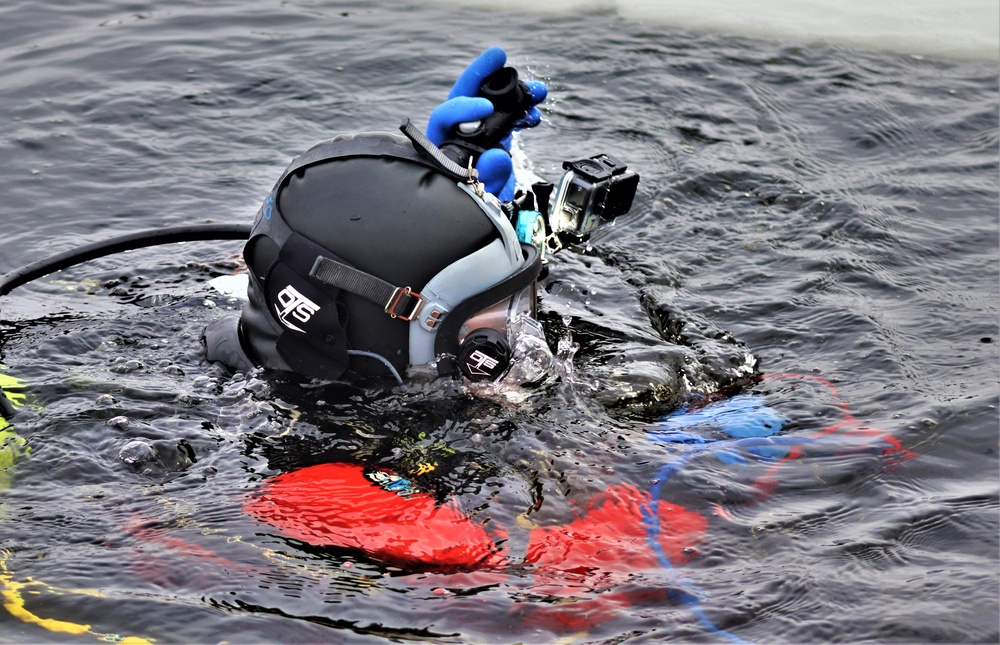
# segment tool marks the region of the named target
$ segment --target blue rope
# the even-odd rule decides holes
[[[788,456],[791,447],[809,444],[822,444],[830,439],[824,435],[808,437],[774,436],[788,420],[751,395],[739,395],[726,401],[693,412],[683,409],[665,419],[661,427],[650,433],[649,438],[652,442],[681,444],[688,448],[687,453],[660,468],[649,490],[650,502],[641,507],[647,542],[661,567],[670,571],[674,568],[659,542],[661,531],[658,510],[663,486],[675,474],[684,468],[692,458],[706,452],[713,453],[726,464],[744,464],[748,462],[746,452],[764,462],[775,462]],[[669,590],[668,595],[680,604],[685,605],[708,631],[735,643],[747,643],[743,639],[716,626],[701,608],[699,596],[706,596],[685,580],[681,582],[694,591]],[[883,454],[894,447],[872,437],[865,437],[862,444],[854,446],[851,452],[860,453]],[[721,427],[732,439],[716,441],[685,430],[707,424]],[[829,454],[844,454],[847,450],[833,443]],[[845,420],[852,419],[844,404]]]
[[[650,489],[651,501],[641,509],[646,530],[646,540],[661,567],[668,570],[673,570],[673,565],[663,549],[658,539],[661,530],[658,513],[660,491],[664,483],[674,474],[682,469],[693,456],[705,451],[709,446],[701,445],[686,455],[661,467],[656,476],[656,480]],[[698,595],[677,590],[669,590],[668,595],[674,600],[685,606],[709,632],[716,634],[734,643],[747,643],[743,639],[715,625],[700,607]]]
[[[660,468],[649,490],[651,501],[641,509],[646,532],[646,542],[655,555],[660,566],[668,570],[673,570],[673,564],[664,551],[658,539],[661,531],[658,513],[661,492],[664,485],[672,476],[684,468],[692,458],[704,452],[715,452],[722,460],[732,463],[735,457],[739,459],[738,450],[773,446],[796,445],[811,442],[811,438],[789,437],[753,437],[693,445],[686,454]],[[749,642],[715,625],[700,606],[699,595],[704,595],[694,587],[695,593],[688,593],[677,590],[670,590],[669,595],[689,610],[708,631],[734,643],[744,644]],[[767,459],[771,457],[758,454],[762,458]]]

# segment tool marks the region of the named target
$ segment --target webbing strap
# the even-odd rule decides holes
[[[383,307],[384,311],[393,318],[409,321],[418,314],[424,302],[420,294],[413,291],[409,286],[399,287],[370,274],[327,257],[317,256],[309,275],[322,282],[360,296]]]
[[[474,185],[478,183],[478,171],[473,167],[463,167],[448,157],[425,136],[423,132],[407,118],[399,128],[411,141],[418,152],[431,159],[442,169],[457,179],[463,180],[470,184]],[[476,193],[481,195],[479,189]]]

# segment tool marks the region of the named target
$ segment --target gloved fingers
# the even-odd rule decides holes
[[[493,107],[489,100],[479,96],[479,90],[486,78],[503,68],[506,63],[506,53],[501,47],[492,47],[486,50],[470,63],[453,85],[447,101],[434,109],[429,118],[426,134],[429,140],[437,146],[447,140],[456,126],[465,123],[475,123],[493,114]],[[509,134],[499,143],[504,149],[497,148],[485,151],[480,157],[476,165],[480,179],[486,190],[503,201],[513,199],[516,182],[510,157],[506,150],[510,149],[511,138]],[[547,87],[540,81],[524,81],[531,95],[532,106],[523,117],[513,125],[514,129],[534,127],[540,123],[542,118],[541,112],[535,106],[547,98]]]
[[[493,113],[493,105],[488,99],[479,97],[458,96],[443,103],[433,110],[429,118],[426,133],[429,140],[436,145],[443,143],[448,137],[450,131],[459,124],[478,121],[487,117]]]
[[[514,123],[513,128],[516,129],[523,129],[537,126],[542,121],[542,114],[536,107],[532,107],[526,112],[525,116]]]
[[[486,190],[502,201],[508,201],[513,198],[515,181],[512,159],[503,149],[493,148],[482,153],[476,165],[479,175],[479,181],[483,183]]]
[[[459,102],[452,105],[451,101],[465,98],[486,101],[479,96],[479,88],[487,77],[503,68],[506,62],[506,53],[501,47],[492,47],[486,50],[465,69],[453,86],[449,96],[449,100],[434,110],[428,124],[427,135],[430,140],[437,145],[447,139],[449,131],[460,123],[474,122],[492,114],[492,108],[488,108],[481,102],[473,103]],[[542,81],[524,81],[529,90],[532,100],[532,106],[525,115],[513,125],[514,129],[530,128],[539,124],[542,119],[541,113],[535,106],[547,98],[547,88]],[[509,145],[503,146],[509,149]]]
[[[528,128],[536,126],[541,122],[542,115],[536,106],[547,98],[547,87],[542,81],[524,81],[529,89],[532,99],[532,106],[527,112],[525,116],[514,124],[514,129],[519,129]]]
[[[461,96],[474,97],[479,95],[479,88],[487,77],[503,68],[506,62],[506,53],[501,47],[491,47],[470,63],[456,81],[451,90],[448,97],[450,99]]]
[[[525,82],[532,96],[532,104],[535,105],[544,101],[547,96],[547,87],[543,82],[534,80],[525,81]]]

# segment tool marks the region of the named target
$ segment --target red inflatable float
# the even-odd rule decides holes
[[[593,498],[568,525],[532,529],[524,561],[511,562],[505,550],[506,533],[499,527],[489,532],[451,503],[438,504],[431,495],[420,492],[386,490],[385,481],[401,481],[388,471],[366,471],[360,464],[328,463],[298,469],[269,479],[258,493],[246,501],[245,510],[259,520],[277,528],[285,535],[311,544],[355,549],[386,563],[437,568],[494,569],[530,564],[540,578],[557,587],[552,572],[599,568],[610,580],[628,572],[659,566],[648,544],[642,513],[650,508],[650,495],[630,485],[613,486]],[[661,502],[656,505],[661,527],[659,543],[672,562],[685,561],[684,550],[702,540],[707,525],[705,518],[678,505]]]

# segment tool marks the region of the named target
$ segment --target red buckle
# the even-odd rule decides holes
[[[411,288],[407,286],[408,287],[396,288],[384,310],[388,314],[393,318],[398,318],[404,321],[409,321],[416,317],[422,307],[423,302],[421,294],[413,292]],[[398,313],[395,307],[399,306],[404,297],[414,297],[416,302],[410,312],[406,314]]]

